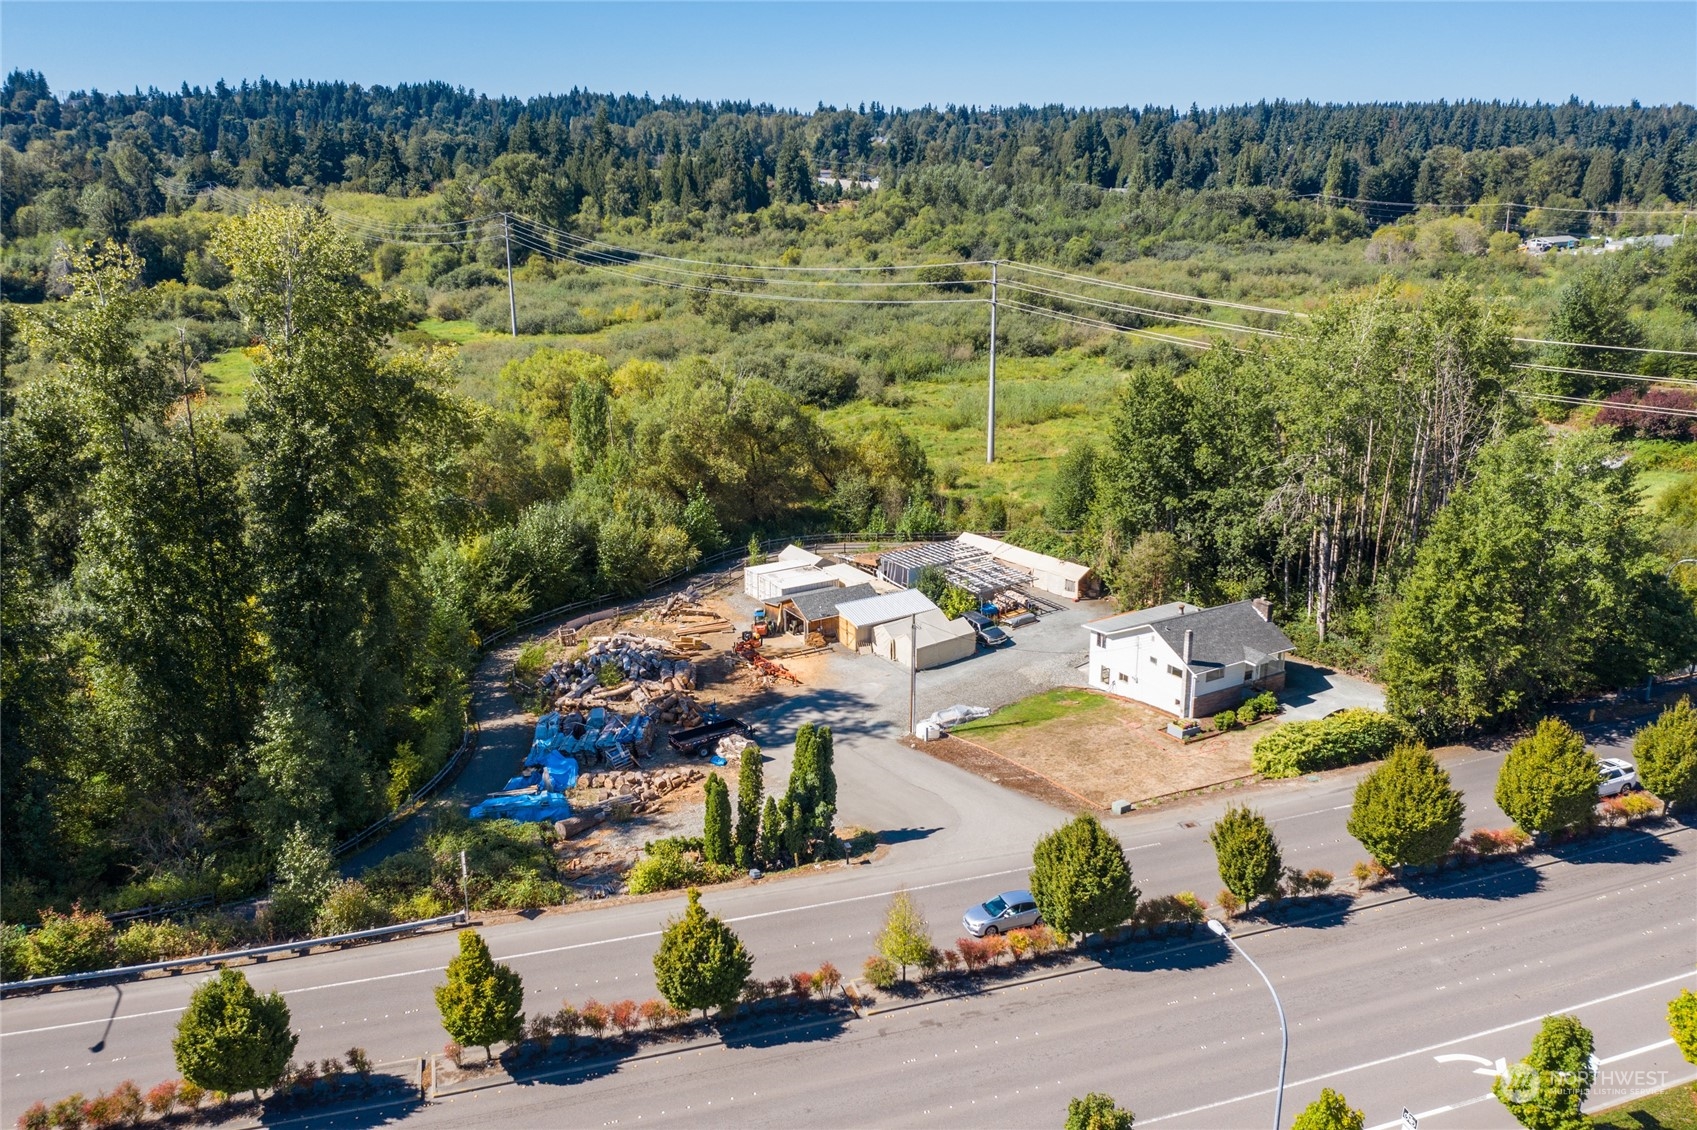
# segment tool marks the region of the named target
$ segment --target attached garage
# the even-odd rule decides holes
[[[878,655],[906,668],[911,654],[918,670],[926,670],[972,656],[976,649],[976,637],[973,627],[963,619],[950,620],[938,610],[930,610],[911,619],[903,618],[878,625],[874,630],[874,648]]]

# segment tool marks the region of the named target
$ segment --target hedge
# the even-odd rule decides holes
[[[1357,707],[1316,721],[1285,723],[1257,741],[1253,749],[1252,768],[1264,777],[1283,778],[1385,758],[1397,744],[1413,740],[1414,735],[1405,723],[1385,713]]]

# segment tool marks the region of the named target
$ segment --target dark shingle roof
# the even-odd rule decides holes
[[[844,588],[828,588],[796,593],[789,598],[799,614],[809,623],[834,616],[840,604],[876,596],[876,589],[870,584],[859,584]]]
[[[1203,667],[1220,666],[1242,662],[1259,663],[1295,648],[1292,641],[1277,625],[1263,619],[1250,600],[1178,615],[1150,625],[1180,657],[1184,652],[1184,635],[1187,630],[1194,632],[1190,665]]]

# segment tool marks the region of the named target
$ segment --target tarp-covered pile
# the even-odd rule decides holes
[[[569,818],[573,811],[565,797],[556,792],[540,792],[525,794],[492,796],[472,807],[470,813],[471,819],[508,819],[523,822],[556,821]]]

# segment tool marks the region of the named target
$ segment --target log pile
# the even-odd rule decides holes
[[[691,726],[700,724],[701,715],[693,694],[698,674],[696,665],[669,641],[627,633],[595,638],[583,656],[571,662],[558,661],[540,678],[542,687],[556,691],[554,707],[563,713],[573,711],[586,712],[598,706],[608,707],[618,704],[641,713],[653,720],[673,725]],[[613,687],[600,685],[600,669],[610,662],[625,674],[625,679]]]

